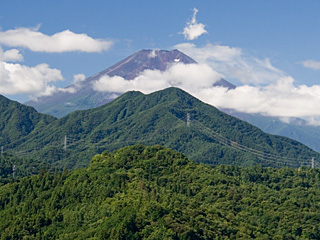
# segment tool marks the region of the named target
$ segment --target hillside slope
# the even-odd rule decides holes
[[[160,144],[183,153],[193,160],[200,162],[214,164],[233,164],[245,166],[259,164],[266,166],[279,167],[283,166],[298,167],[302,165],[311,165],[311,158],[320,159],[319,153],[313,151],[302,144],[287,138],[270,135],[247,123],[223,113],[215,108],[202,102],[180,89],[174,88],[169,88],[164,90],[145,95],[139,92],[128,92],[110,103],[97,108],[74,112],[62,118],[57,120],[37,131],[33,131],[30,135],[21,141],[19,147],[23,149],[33,149],[37,148],[41,149],[35,152],[35,157],[43,159],[60,167],[70,168],[87,166],[89,157],[104,150],[113,150],[125,146],[139,143],[147,145]],[[64,145],[65,135],[68,143]]]
[[[10,181],[15,177],[21,177],[33,174],[38,173],[41,168],[47,168],[48,164],[42,159],[32,159],[28,158],[28,151],[22,151],[16,148],[34,131],[40,131],[50,123],[54,122],[56,118],[52,116],[39,113],[33,108],[8,99],[0,95],[0,162],[0,184]]]
[[[26,106],[17,102],[8,99],[0,95],[0,146],[7,145],[18,140],[23,137],[28,135],[34,130],[42,127],[56,120],[56,118],[49,115],[42,114],[37,112],[33,107]]]

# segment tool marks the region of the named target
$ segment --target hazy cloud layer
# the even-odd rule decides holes
[[[258,85],[271,83],[285,76],[287,76],[281,71],[273,66],[268,58],[264,59],[259,59],[244,53],[242,49],[234,47],[217,45],[218,44],[208,44],[202,47],[197,47],[196,45],[189,43],[181,43],[174,47],[193,58],[200,63],[205,63],[211,66],[212,68],[226,76],[227,80],[233,81],[236,80],[244,84],[249,84]]]
[[[319,61],[309,60],[305,60],[307,61],[303,61],[301,64],[306,68],[309,68],[315,70],[320,70],[320,63]]]
[[[0,61],[0,94],[29,94],[33,96],[41,96],[50,95],[57,90],[55,86],[51,83],[56,81],[63,80],[60,70],[51,68],[46,64],[40,64],[34,67],[30,67],[22,65],[15,63],[11,63]]]
[[[6,45],[12,47],[24,47],[36,52],[54,52],[58,53],[75,51],[88,52],[100,52],[108,49],[112,46],[113,42],[105,40],[98,39],[94,39],[90,37],[86,34],[80,34],[74,33],[69,30],[62,31],[54,34],[50,36],[39,32],[39,29],[23,28],[16,28],[18,29],[4,31],[0,31],[0,44]]]
[[[187,40],[194,40],[198,38],[200,36],[208,32],[205,29],[205,25],[201,23],[198,23],[196,19],[196,15],[198,11],[198,9],[194,8],[193,11],[194,11],[192,19],[190,22],[187,22],[187,26],[184,29],[182,33]]]

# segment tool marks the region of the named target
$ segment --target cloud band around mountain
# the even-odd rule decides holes
[[[122,93],[133,90],[141,91],[145,93],[149,93],[169,87],[173,86],[182,88],[189,92],[199,90],[199,89],[211,87],[214,83],[221,79],[223,75],[215,71],[206,64],[191,64],[175,63],[165,71],[155,70],[144,70],[139,76],[132,80],[127,80],[119,76],[109,77],[111,76],[103,76],[98,81],[94,82],[93,87],[95,91]]]

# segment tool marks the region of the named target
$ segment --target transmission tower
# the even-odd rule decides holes
[[[187,113],[187,127],[190,127],[190,121],[191,123],[190,117],[190,113]]]
[[[63,149],[66,150],[67,148],[67,136],[65,134],[64,141],[64,145]]]
[[[15,177],[16,173],[16,165],[13,165],[12,170],[12,174],[14,180],[16,176]]]
[[[314,168],[315,166],[315,162],[314,157],[312,157],[311,168]]]

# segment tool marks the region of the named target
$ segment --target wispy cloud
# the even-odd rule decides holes
[[[315,70],[320,70],[320,62],[318,61],[311,60],[307,60],[300,63],[306,68],[309,68]]]
[[[200,36],[208,32],[205,29],[205,25],[201,23],[198,23],[196,19],[196,15],[198,11],[198,9],[194,8],[193,11],[194,12],[193,15],[192,20],[189,22],[187,22],[187,26],[184,29],[182,33],[187,40],[194,40],[198,38]]]
[[[18,29],[4,31],[0,31],[0,44],[6,45],[12,47],[22,47],[27,48],[35,52],[44,52],[57,53],[77,51],[86,52],[100,52],[109,49],[113,44],[113,42],[108,40],[95,39],[90,37],[86,34],[78,34],[68,30],[56,33],[52,35],[47,35],[40,32],[38,28],[34,29],[30,28],[16,28]]]

